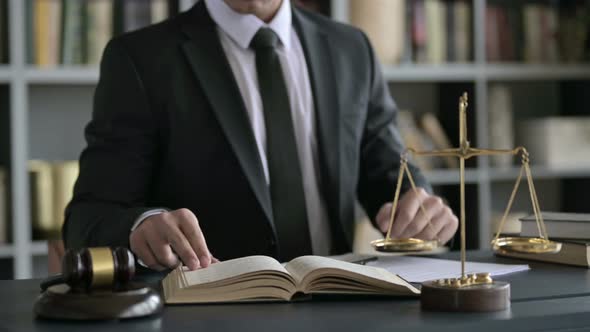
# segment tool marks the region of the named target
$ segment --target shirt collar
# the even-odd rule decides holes
[[[224,0],[204,0],[208,11],[214,22],[233,40],[240,46],[245,49],[249,48],[250,43],[257,31],[262,27],[267,27],[273,30],[278,36],[285,49],[288,50],[291,44],[291,34],[290,34],[292,19],[290,0],[283,0],[280,7],[272,21],[267,24],[252,14],[241,14],[236,12],[227,5]]]

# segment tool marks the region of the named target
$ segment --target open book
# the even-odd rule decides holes
[[[318,256],[305,256],[299,257],[283,265],[271,257],[263,256],[250,256],[213,264],[205,269],[190,271],[184,267],[177,268],[162,280],[166,303],[204,303],[250,301],[281,300],[289,301],[297,294],[361,294],[372,295],[417,296],[420,291],[398,276],[380,268],[360,265]]]

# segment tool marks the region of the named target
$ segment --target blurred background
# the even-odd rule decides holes
[[[358,26],[367,33],[382,64],[383,73],[400,110],[398,124],[407,145],[419,149],[444,148],[458,144],[458,98],[463,91],[469,92],[468,133],[473,147],[510,148],[523,144],[530,151],[533,175],[542,211],[590,212],[588,193],[590,179],[590,0],[304,0],[296,3],[341,22]],[[58,239],[65,205],[69,200],[78,169],[76,160],[84,146],[83,130],[91,115],[93,92],[98,79],[98,65],[104,46],[112,36],[164,20],[191,7],[195,0],[0,0],[0,279],[39,277],[48,274],[48,240]],[[468,248],[487,248],[519,172],[520,158],[496,157],[469,160],[466,174]],[[413,160],[423,168],[438,194],[444,197],[458,215],[459,179],[456,160],[442,159]],[[531,207],[527,186],[523,183],[505,232],[519,232],[518,217],[530,213]],[[368,240],[377,237],[365,220],[359,222],[356,250],[364,252]]]

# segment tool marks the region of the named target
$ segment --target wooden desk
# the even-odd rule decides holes
[[[55,322],[35,320],[32,313],[33,302],[38,293],[38,280],[0,281],[0,331],[126,331],[189,331],[193,332],[214,331],[301,331],[306,332],[318,330],[325,331],[471,331],[537,331],[541,330],[590,329],[590,271],[586,269],[530,262],[531,271],[506,276],[502,279],[511,282],[514,298],[511,309],[504,312],[485,314],[456,314],[424,312],[420,310],[419,301],[414,299],[383,299],[361,300],[323,300],[311,302],[276,304],[214,305],[167,306],[162,316],[153,318],[122,322],[79,323]],[[496,262],[521,262],[512,260],[496,258],[485,252],[473,252],[468,254],[469,260]],[[447,258],[457,258],[455,253],[442,255]]]

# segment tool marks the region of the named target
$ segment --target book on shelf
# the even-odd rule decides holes
[[[175,8],[169,0],[127,0],[123,1],[113,0],[28,0],[26,10],[27,38],[26,42],[28,62],[41,67],[50,67],[58,65],[95,65],[99,63],[103,50],[107,43],[114,34],[138,29],[151,24],[159,22],[170,16],[171,8]]]
[[[449,37],[447,49],[447,61],[452,62],[459,62],[464,63],[470,61],[471,57],[472,43],[472,34],[471,7],[469,1],[453,1],[447,4],[447,33]]]
[[[513,109],[512,94],[508,86],[498,83],[490,84],[488,95],[489,130],[490,148],[495,149],[512,149],[515,145],[513,122]],[[514,156],[510,155],[490,155],[491,165],[500,168],[507,168],[513,165]]]
[[[320,256],[304,256],[296,258],[283,265],[271,257],[263,256],[249,256],[213,264],[207,268],[189,272],[185,267],[178,267],[165,277],[162,282],[166,303],[205,303],[267,301],[292,301],[305,295],[322,294],[400,296],[416,296],[420,294],[419,290],[398,276],[383,269],[340,261]]]
[[[94,0],[88,2],[86,9],[87,27],[86,34],[88,50],[87,51],[87,64],[93,65],[97,65],[100,61],[104,47],[111,38],[113,34],[113,2],[110,0]]]
[[[125,32],[136,30],[146,26],[151,23],[151,2],[143,0],[125,0],[123,5],[124,29]]]
[[[586,240],[590,241],[590,214],[577,213],[543,212],[542,215],[547,232],[550,237],[562,239]],[[521,236],[532,237],[539,236],[539,231],[537,227],[536,220],[534,214],[523,218],[521,218],[522,227]]]
[[[60,30],[60,26],[62,11],[62,4],[61,0],[36,0],[34,4],[33,17],[34,30],[35,64],[41,67],[48,67],[57,65],[59,63],[60,51],[59,46]]]
[[[76,0],[63,0],[62,28],[61,51],[61,60],[60,64],[69,65],[80,65],[86,63],[86,50],[85,25],[86,4],[84,1]],[[42,11],[40,15],[43,15]],[[40,53],[42,50],[38,50]]]
[[[550,117],[527,119],[519,123],[519,127],[518,134],[523,145],[526,146],[531,156],[531,163],[557,169],[579,169],[585,167],[590,167],[590,128],[590,116],[557,116]]]
[[[350,23],[358,27],[366,33],[373,47],[378,58],[382,63],[391,64],[399,63],[403,57],[406,32],[405,27],[405,0],[350,0]]]
[[[426,36],[427,36],[425,48],[425,62],[429,63],[438,64],[446,62],[447,46],[447,25],[445,4],[441,1],[437,0],[425,0],[424,5],[424,10],[426,29]]]
[[[558,17],[559,25],[559,45],[561,53],[561,60],[565,62],[575,62],[588,61],[590,56],[588,41],[589,28],[590,24],[588,18],[590,14],[590,6],[576,1],[562,2],[562,7]]]
[[[380,61],[385,64],[394,64],[411,62],[439,64],[445,62],[466,62],[471,59],[472,37],[470,1],[417,0],[413,1],[397,0],[351,0],[349,4],[350,22],[364,31],[368,36]]]
[[[486,57],[489,62],[523,61],[527,63],[555,63],[560,61],[573,62],[580,62],[588,59],[588,33],[590,22],[587,18],[590,13],[590,6],[582,1],[516,2],[488,2],[486,9]]]
[[[452,148],[450,141],[437,117],[433,113],[427,112],[422,115],[420,121],[421,127],[424,131],[431,139],[436,149],[441,150],[448,149]],[[458,168],[459,164],[458,159],[454,157],[444,157],[443,159],[447,168]]]
[[[520,219],[528,215],[528,212],[510,212],[507,216],[501,231],[501,234],[505,235],[516,236],[520,236],[522,229],[522,223]],[[491,220],[491,234],[496,234],[499,230],[500,224],[504,213],[493,212]]]
[[[397,128],[399,129],[401,137],[406,147],[415,149],[416,150],[429,150],[434,148],[434,144],[429,139],[425,133],[419,128],[412,112],[403,110],[398,112],[397,119]],[[431,170],[436,168],[436,161],[434,157],[426,157],[414,158],[410,155],[410,161],[422,170]]]
[[[71,199],[73,194],[73,187],[78,175],[78,161],[66,161],[52,162],[40,160],[31,160],[29,163],[29,169],[31,190],[31,216],[33,229],[35,237],[50,238],[55,237],[60,233],[64,218],[64,210]]]
[[[179,0],[179,10],[184,11],[189,9],[199,0]]]
[[[568,265],[590,268],[590,242],[580,241],[560,241],[562,244],[561,250],[557,253],[550,253],[534,254],[511,252],[499,252],[498,255],[507,257],[552,263]]]

